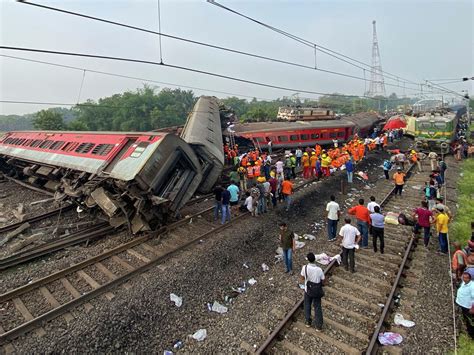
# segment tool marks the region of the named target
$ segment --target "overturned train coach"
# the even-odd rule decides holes
[[[191,145],[181,138],[173,134],[160,132],[76,132],[42,131],[5,132],[0,138],[0,168],[2,172],[54,192],[56,200],[71,200],[83,208],[99,207],[109,218],[112,225],[116,226],[128,224],[133,232],[153,229],[162,224],[168,215],[178,210],[191,198],[202,182],[206,180],[206,186],[215,182],[214,177],[218,173],[219,167],[211,169],[203,164],[204,147],[200,154],[196,154]],[[205,126],[217,134],[221,130],[218,110],[210,115],[210,110],[198,110],[196,115],[190,115],[188,121],[207,121]],[[206,97],[199,99],[197,105],[212,105],[217,99]],[[214,158],[219,160],[219,151],[213,149]],[[200,136],[190,128],[189,135]]]

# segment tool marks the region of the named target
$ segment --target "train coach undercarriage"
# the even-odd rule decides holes
[[[1,156],[0,161],[0,169],[6,175],[26,182],[31,185],[54,193],[54,202],[70,201],[78,205],[77,212],[82,213],[88,210],[92,212],[98,207],[114,227],[125,226],[134,234],[143,231],[152,230],[164,224],[171,214],[181,206],[179,201],[189,200],[189,196],[183,196],[190,184],[195,183],[201,179],[196,173],[180,160],[174,160],[174,166],[164,172],[165,176],[157,176],[161,181],[156,181],[152,189],[140,178],[129,181],[114,179],[106,175],[99,175],[25,161]]]

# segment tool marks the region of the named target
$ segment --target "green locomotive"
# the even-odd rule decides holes
[[[444,154],[449,153],[450,144],[456,139],[457,115],[450,113],[442,115],[438,114],[433,114],[417,117],[415,120],[415,145],[417,149],[436,151],[440,152]]]

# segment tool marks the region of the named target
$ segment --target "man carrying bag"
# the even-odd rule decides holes
[[[321,299],[324,295],[323,285],[325,278],[324,273],[320,267],[315,264],[315,255],[311,252],[307,254],[307,259],[309,263],[302,268],[300,276],[300,282],[305,284],[304,305],[306,324],[307,328],[311,326],[311,305],[314,304],[315,316],[315,326],[317,331],[321,331],[323,324],[323,316],[322,312]]]

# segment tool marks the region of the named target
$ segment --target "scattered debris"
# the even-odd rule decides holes
[[[50,202],[52,202],[56,199],[52,198],[49,198],[41,200],[31,202],[29,205],[32,206],[39,204]]]
[[[303,235],[304,239],[311,240],[315,240],[316,238],[314,235],[310,234],[305,234]]]
[[[248,267],[247,263],[243,263],[243,267],[247,269],[249,269],[249,265]]]
[[[2,246],[9,241],[30,227],[30,224],[27,222],[21,225],[16,229],[8,233],[7,236],[0,241],[0,246]]]
[[[180,307],[181,307],[182,303],[182,298],[173,293],[170,294],[170,299],[173,303],[174,301],[175,306]]]
[[[304,247],[305,245],[305,243],[304,242],[296,241],[295,240],[295,245],[296,249],[299,249]]]
[[[206,339],[207,335],[207,333],[206,329],[200,329],[194,333],[191,337],[194,339],[198,341],[202,341]]]
[[[16,252],[37,241],[45,234],[40,232],[32,235],[28,237],[24,240],[20,241],[16,243],[11,246],[11,250],[12,252]]]
[[[394,317],[394,322],[396,325],[400,325],[409,328],[415,326],[415,322],[408,320],[405,319],[401,313],[396,313]]]
[[[251,285],[251,286],[256,284],[258,282],[253,278],[252,278],[248,280],[249,285]]]
[[[219,303],[220,302],[214,301],[213,306],[212,304],[211,311],[213,311],[222,314],[227,312],[228,310],[228,308]]]
[[[263,263],[261,265],[263,272],[269,271],[269,268],[267,264]]]
[[[403,340],[403,338],[400,334],[391,332],[385,332],[383,333],[379,333],[378,338],[379,342],[383,345],[396,345],[400,344]]]
[[[173,348],[177,350],[181,349],[184,345],[183,341],[179,340],[178,341],[177,340],[173,346]]]

